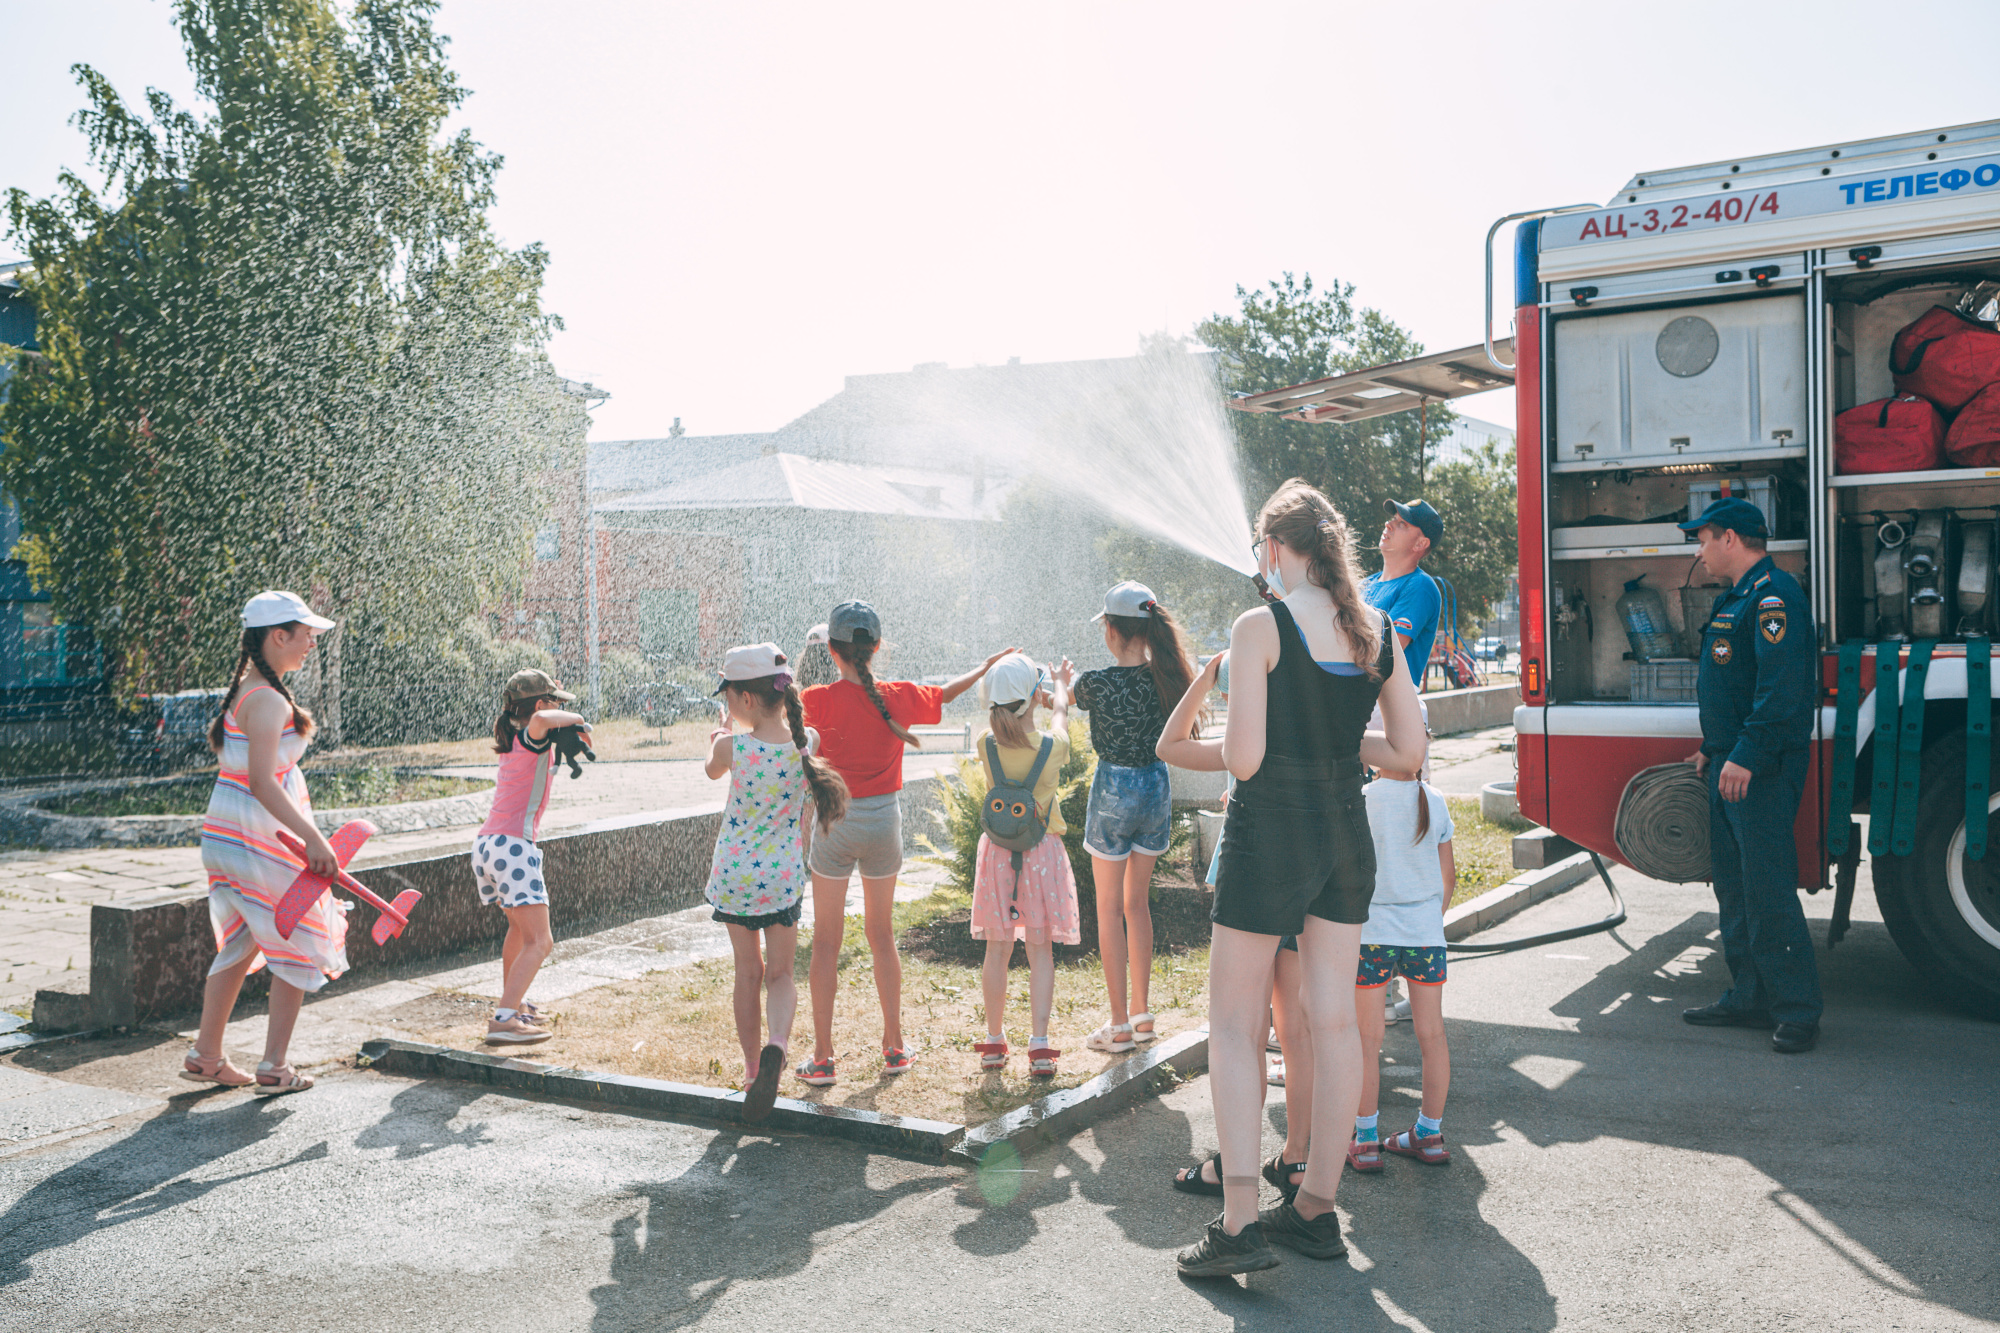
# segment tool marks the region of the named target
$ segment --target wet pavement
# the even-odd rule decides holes
[[[1236,1281],[1181,1282],[1171,1252],[1197,1235],[1214,1203],[1170,1192],[1165,1177],[1214,1143],[1204,1078],[1050,1149],[982,1173],[903,1161],[824,1141],[698,1127],[337,1069],[314,1092],[269,1103],[176,1082],[181,1042],[163,1034],[41,1048],[0,1064],[0,1114],[32,1135],[0,1143],[0,1327],[198,1329],[277,1321],[296,1329],[672,1328],[1121,1329],[1991,1329],[2000,1304],[2000,1196],[1993,1190],[2000,1027],[1965,1018],[1933,999],[1887,938],[1864,887],[1852,936],[1822,961],[1829,1004],[1821,1049],[1801,1058],[1772,1054],[1762,1032],[1687,1028],[1677,1014],[1723,987],[1710,893],[1619,873],[1632,918],[1621,930],[1513,955],[1455,960],[1445,1002],[1456,1074],[1444,1129],[1456,1159],[1443,1169],[1392,1158],[1379,1176],[1346,1178],[1338,1195],[1354,1247],[1347,1262],[1319,1263],[1285,1252],[1281,1268]],[[1390,1028],[1383,1124],[1413,1115],[1419,1071],[1413,1034]],[[1603,897],[1588,884],[1496,928],[1504,936],[1596,918]],[[1824,894],[1806,901],[1819,939],[1830,907]],[[1269,1152],[1283,1115],[1273,1093]]]

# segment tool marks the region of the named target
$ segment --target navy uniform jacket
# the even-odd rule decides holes
[[[1774,771],[1787,753],[1808,744],[1817,691],[1817,638],[1806,598],[1797,580],[1764,556],[1717,603],[1703,634],[1697,687],[1703,754],[1737,763],[1756,775]]]

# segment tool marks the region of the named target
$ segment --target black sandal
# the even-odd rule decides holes
[[[1304,1183],[1291,1183],[1292,1172],[1304,1173],[1307,1163],[1286,1163],[1282,1161],[1282,1154],[1278,1154],[1262,1165],[1262,1174],[1265,1180],[1281,1191],[1285,1202],[1292,1203]]]
[[[1224,1192],[1220,1179],[1222,1174],[1221,1156],[1218,1152],[1209,1161],[1214,1162],[1217,1179],[1214,1183],[1203,1178],[1202,1172],[1205,1162],[1176,1172],[1172,1181],[1173,1188],[1184,1193],[1220,1198]]]

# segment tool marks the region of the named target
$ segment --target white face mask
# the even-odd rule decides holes
[[[1266,565],[1264,572],[1267,585],[1275,596],[1281,600],[1288,595],[1288,589],[1273,555],[1268,555],[1270,549],[1267,545],[1266,550],[1267,554]]]

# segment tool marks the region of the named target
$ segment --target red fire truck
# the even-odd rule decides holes
[[[2000,621],[1996,566],[2000,450],[1960,449],[1890,472],[1847,449],[1849,422],[1898,397],[1915,404],[1911,326],[1926,318],[1981,336],[1999,311],[2000,265],[2000,121],[1638,173],[1604,204],[1537,210],[1502,218],[1488,234],[1488,339],[1486,344],[1261,395],[1236,405],[1311,420],[1347,420],[1516,383],[1523,702],[1515,713],[1521,812],[1586,848],[1657,875],[1705,847],[1706,826],[1686,801],[1650,800],[1640,773],[1687,758],[1700,738],[1693,688],[1700,631],[1719,592],[1675,524],[1721,494],[1741,494],[1766,510],[1773,559],[1798,577],[1812,599],[1823,652],[1824,694],[1813,741],[1813,770],[1796,825],[1803,889],[1834,888],[1833,941],[1844,932],[1863,850],[1885,923],[1911,964],[1967,1009],[2000,1016],[2000,785],[1991,739],[1989,644]],[[1491,339],[1492,238],[1509,221],[1515,226],[1513,339]],[[1958,410],[1941,403],[1938,430]]]

